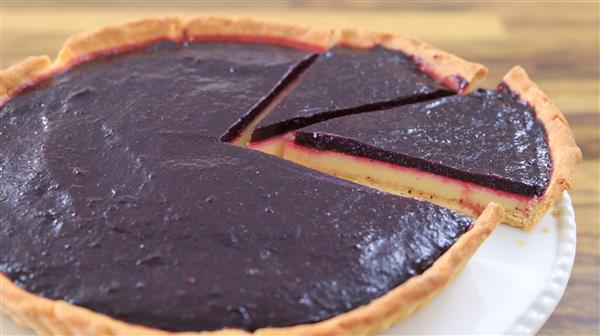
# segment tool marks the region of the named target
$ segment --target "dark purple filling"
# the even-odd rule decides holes
[[[252,137],[252,141],[259,141],[322,121],[341,116],[423,101],[449,95],[455,93],[420,70],[412,57],[400,52],[387,49],[380,46],[365,50],[336,46],[318,57],[312,66],[302,75],[298,84],[257,126]]]
[[[518,101],[512,92],[505,91],[496,92],[484,90],[478,90],[473,93],[442,98],[417,104],[408,105],[386,110],[348,116],[313,125],[296,134],[296,143],[305,146],[346,153],[427,171],[439,175],[459,179],[495,189],[528,196],[541,196],[547,188],[552,170],[552,165],[544,126],[530,107]]]
[[[390,195],[328,176],[264,154],[217,141],[222,132],[264,98],[305,54],[289,49],[259,45],[214,43],[182,45],[161,43],[137,52],[101,58],[72,68],[12,99],[0,113],[0,271],[26,290],[51,299],[60,299],[128,322],[174,331],[196,331],[235,327],[251,331],[266,326],[279,327],[324,320],[372,301],[415,275],[422,273],[472,225],[472,219],[429,203]]]
[[[133,109],[143,110],[144,114],[139,122],[150,127],[159,127],[180,130],[184,129],[201,133],[212,138],[233,139],[275,95],[291,81],[314,59],[315,55],[289,48],[256,44],[232,43],[193,43],[184,45],[172,42],[160,42],[137,51],[103,57],[90,62],[80,64],[42,83],[33,95],[45,94],[52,97],[43,102],[32,99],[12,103],[5,107],[3,112],[15,110],[15,115],[31,109],[43,116],[54,112],[75,118],[89,105],[94,104],[93,116],[100,117],[117,109],[121,111],[120,118],[129,119],[138,117]],[[203,120],[201,124],[189,122],[197,118]],[[172,110],[178,110],[180,114],[172,114]]]

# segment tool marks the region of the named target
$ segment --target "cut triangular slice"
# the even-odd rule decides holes
[[[258,142],[283,133],[325,120],[345,115],[384,108],[441,97],[465,90],[470,83],[487,73],[483,66],[465,61],[455,56],[433,48],[420,41],[404,35],[381,35],[345,30],[337,45],[318,57],[314,63],[302,76],[296,85],[258,124],[252,135],[252,142]]]
[[[298,132],[283,145],[284,158],[324,171],[385,190],[430,199],[437,203],[457,209],[475,216],[492,200],[500,203],[507,209],[507,223],[529,230],[538,221],[553,201],[570,185],[571,174],[581,155],[564,118],[556,108],[528,78],[521,68],[513,68],[496,91],[478,90],[469,94],[457,95],[391,109],[348,116],[313,125]]]

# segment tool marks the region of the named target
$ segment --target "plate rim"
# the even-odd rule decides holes
[[[504,335],[533,335],[537,333],[554,311],[561,299],[566,289],[572,270],[576,253],[576,225],[575,214],[570,195],[565,191],[562,195],[560,200],[554,206],[553,211],[558,211],[557,220],[558,232],[558,240],[557,253],[551,271],[539,293],[526,309],[525,313],[518,317],[512,325],[505,330]]]

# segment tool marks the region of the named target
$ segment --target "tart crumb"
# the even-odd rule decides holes
[[[552,215],[556,217],[558,217],[560,214],[560,210],[557,208],[556,208],[552,210]]]
[[[519,245],[525,245],[525,241],[523,240],[518,240],[515,242]]]
[[[550,227],[546,226],[547,227],[544,227],[542,231],[543,233],[547,233],[551,232],[551,231]]]

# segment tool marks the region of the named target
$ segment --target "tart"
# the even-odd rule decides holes
[[[427,201],[399,196],[326,174],[271,155],[241,147],[270,119],[288,96],[292,98],[329,48],[333,56],[372,52],[400,65],[400,70],[412,74],[418,89],[404,82],[402,90],[375,90],[387,94],[340,107],[341,113],[326,107],[307,123],[288,124],[265,139],[280,144],[273,153],[284,155],[286,132],[357,113],[369,113],[467,92],[486,69],[431,47],[411,37],[344,30],[336,40],[330,32],[251,20],[204,17],[185,21],[169,17],[137,21],[76,35],[69,39],[53,63],[48,57],[32,57],[2,72],[0,79],[1,108],[0,113],[0,237],[7,243],[0,246],[0,288],[2,311],[42,334],[168,334],[182,331],[239,334],[372,334],[385,329],[427,302],[450,281],[503,217],[503,207],[492,202],[475,219]]]

